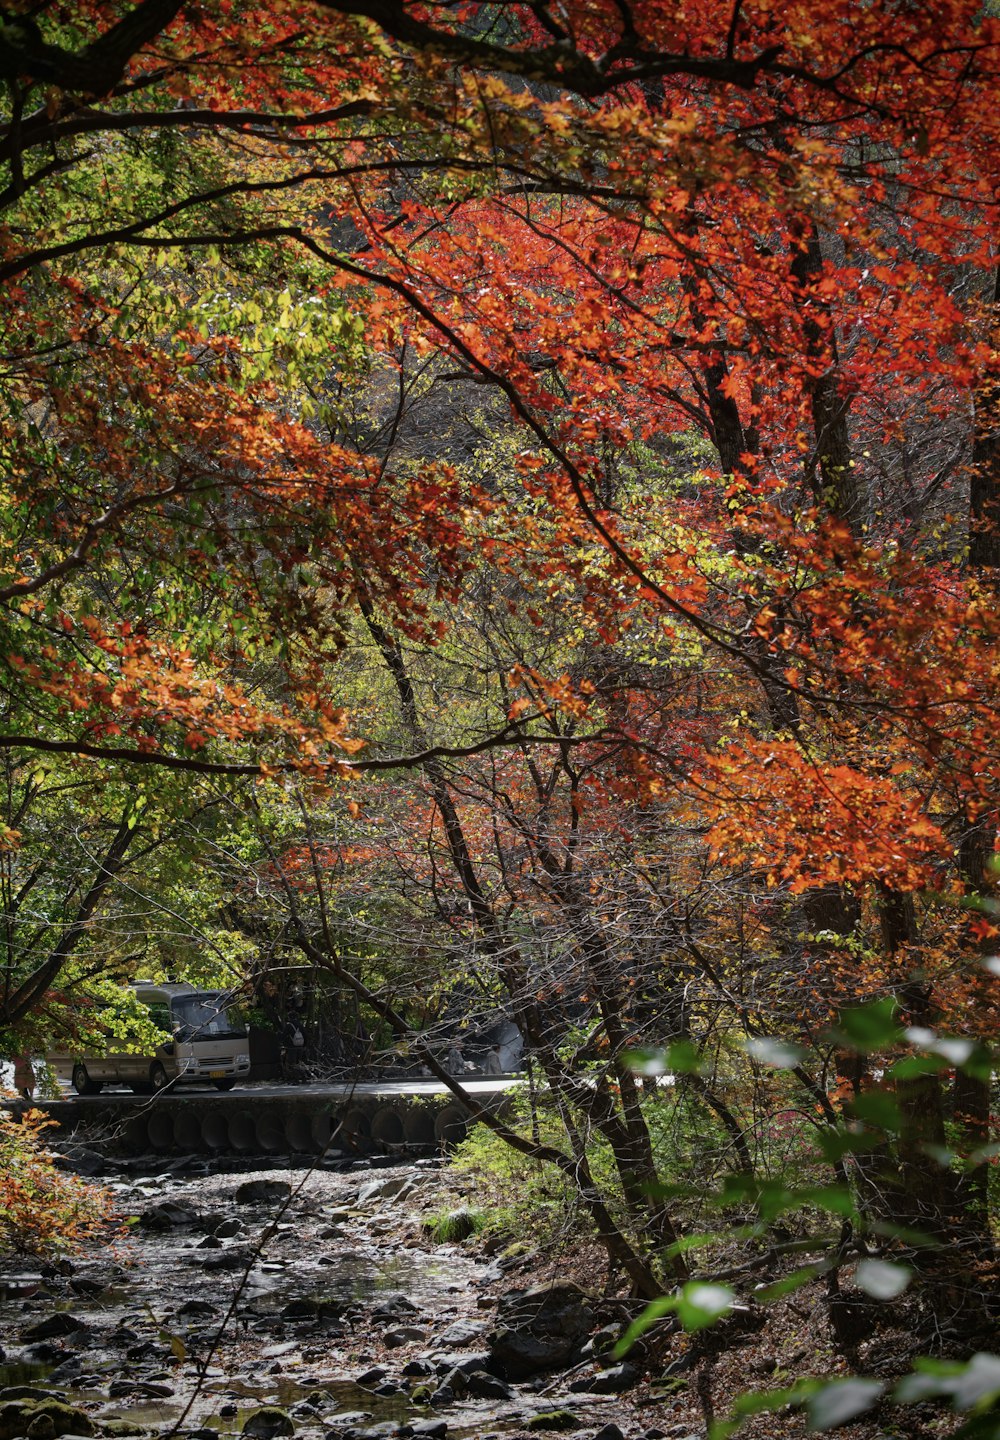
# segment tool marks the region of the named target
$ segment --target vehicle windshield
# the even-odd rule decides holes
[[[235,1015],[230,1014],[226,1008],[226,996],[220,993],[205,992],[197,994],[175,997],[171,1001],[171,1016],[175,1032],[186,1038],[213,1038],[241,1036],[246,1032]]]

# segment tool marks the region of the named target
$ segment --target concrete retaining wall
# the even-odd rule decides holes
[[[262,1155],[295,1153],[319,1155],[327,1151],[354,1152],[401,1149],[428,1150],[455,1144],[465,1137],[469,1118],[465,1109],[451,1096],[354,1094],[343,1097],[304,1093],[291,1089],[281,1094],[164,1094],[149,1098],[108,1095],[37,1103],[58,1123],[61,1131],[106,1150],[124,1154],[152,1152]]]

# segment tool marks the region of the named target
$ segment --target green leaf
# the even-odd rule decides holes
[[[865,1053],[886,1048],[898,1042],[903,1033],[895,1018],[898,1009],[897,1002],[891,996],[862,1006],[849,1008],[840,1013],[837,1026],[831,1032],[834,1039],[861,1053]]]
[[[855,1281],[859,1287],[874,1298],[881,1300],[890,1300],[903,1293],[912,1279],[912,1273],[907,1267],[875,1259],[864,1259],[856,1266]]]
[[[677,1298],[677,1312],[684,1330],[695,1331],[708,1327],[731,1310],[735,1299],[735,1294],[728,1286],[694,1281],[685,1285]]]
[[[873,1380],[852,1378],[824,1385],[807,1398],[808,1428],[813,1431],[826,1430],[841,1425],[872,1408],[884,1391],[884,1383]]]
[[[850,1102],[849,1107],[851,1114],[856,1118],[890,1131],[899,1131],[901,1124],[901,1113],[897,1102],[893,1096],[884,1090],[871,1090],[855,1096]]]
[[[745,1051],[760,1064],[768,1067],[791,1069],[798,1065],[805,1055],[805,1051],[799,1046],[778,1038],[756,1037],[745,1040]]]
[[[914,1403],[929,1398],[948,1398],[955,1411],[982,1410],[1000,1397],[1000,1356],[978,1351],[965,1365],[934,1364],[926,1361],[918,1362],[916,1373],[903,1378],[896,1387],[895,1398],[904,1403]]]

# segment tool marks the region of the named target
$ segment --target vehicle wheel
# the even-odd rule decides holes
[[[158,1092],[164,1090],[170,1083],[168,1076],[162,1064],[156,1062],[151,1066],[150,1073],[150,1082],[154,1092]]]
[[[102,1084],[91,1079],[86,1067],[83,1063],[78,1063],[73,1067],[71,1083],[74,1089],[79,1095],[95,1095],[101,1092]]]
[[[220,1091],[228,1091],[232,1089],[236,1082],[232,1079],[224,1079],[222,1080],[217,1080],[212,1082],[215,1088]]]

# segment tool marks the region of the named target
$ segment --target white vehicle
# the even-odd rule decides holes
[[[159,1091],[172,1084],[199,1081],[212,1084],[219,1090],[230,1090],[238,1079],[249,1078],[250,1062],[247,1029],[227,1013],[227,997],[223,992],[199,990],[189,985],[136,982],[131,988],[140,1002],[146,1006],[154,1023],[164,1032],[164,1040],[152,1054],[128,1053],[77,1056],[72,1060],[71,1083],[79,1095],[96,1095],[105,1084],[125,1084],[138,1094]]]

